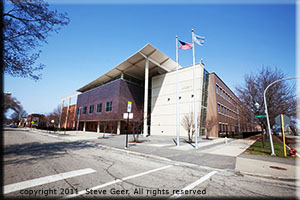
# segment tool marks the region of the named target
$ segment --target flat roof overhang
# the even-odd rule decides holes
[[[157,75],[166,73],[171,71],[176,70],[177,64],[175,61],[170,58],[148,43],[144,47],[134,54],[117,66],[108,72],[91,82],[76,91],[84,92],[94,88],[102,85],[114,79],[122,74],[126,74],[140,80],[145,80],[145,69],[146,57],[149,61],[149,77]],[[179,68],[183,68],[180,66],[179,64]]]

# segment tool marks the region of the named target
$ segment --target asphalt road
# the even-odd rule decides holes
[[[67,141],[18,129],[7,128],[4,132],[4,156],[3,160],[4,172],[4,197],[60,197],[64,198],[87,197],[144,197],[196,197],[286,197],[295,197],[297,188],[295,182],[287,182],[241,175],[237,174],[233,171],[229,171],[204,167],[197,165],[187,164],[140,156],[104,147],[92,141]]]

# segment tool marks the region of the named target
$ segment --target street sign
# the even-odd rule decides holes
[[[127,112],[130,113],[131,111],[132,106],[132,102],[130,101],[128,101],[128,103]]]
[[[267,116],[265,115],[254,115],[254,118],[265,118]]]
[[[284,115],[283,116],[284,125],[286,126],[290,124],[290,118],[288,116]],[[281,117],[279,114],[275,119],[275,121],[276,125],[281,126]]]
[[[123,119],[129,119],[127,118],[132,119],[133,119],[133,113],[123,113]],[[129,115],[128,116],[128,114],[129,114]]]

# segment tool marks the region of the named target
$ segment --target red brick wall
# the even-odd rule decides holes
[[[87,106],[87,114],[82,114],[82,110],[81,108],[80,121],[86,121],[84,120],[93,121],[101,121],[105,120],[106,121],[123,120],[123,113],[127,111],[127,107],[128,101],[132,101],[132,111],[133,113],[137,112],[137,107],[141,107],[143,105],[144,95],[144,87],[140,86],[127,82],[121,79],[120,79],[83,93],[78,95],[77,102],[77,107],[82,107]],[[106,102],[111,101],[113,105],[112,108],[112,112],[105,112]],[[96,113],[97,109],[97,104],[102,103],[102,113]],[[89,106],[94,104],[94,112],[91,114],[89,114]],[[77,114],[75,118],[77,119]]]
[[[70,105],[69,110],[69,112],[67,124],[67,129],[74,129],[73,124],[75,120],[76,109],[76,105]],[[65,128],[65,123],[67,111],[68,107],[66,106],[67,107],[63,107],[62,112],[61,119],[61,123],[60,127],[63,128]]]

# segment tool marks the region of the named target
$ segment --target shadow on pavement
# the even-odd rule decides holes
[[[7,132],[11,131],[16,132],[17,131],[28,132],[30,131],[26,129],[12,128],[8,127],[4,127],[2,130],[4,133],[4,131]]]
[[[67,153],[67,150],[76,150],[89,148],[93,148],[97,147],[97,144],[89,144],[84,141],[75,141],[73,142],[64,142],[44,143],[34,142],[30,143],[20,144],[8,145],[4,147],[4,153],[3,151],[4,160],[4,164],[9,164],[24,163],[28,162],[31,163],[35,161],[38,161],[42,159],[47,159],[53,157],[59,157]],[[10,158],[16,157],[17,156],[21,156],[16,159],[11,160]]]

